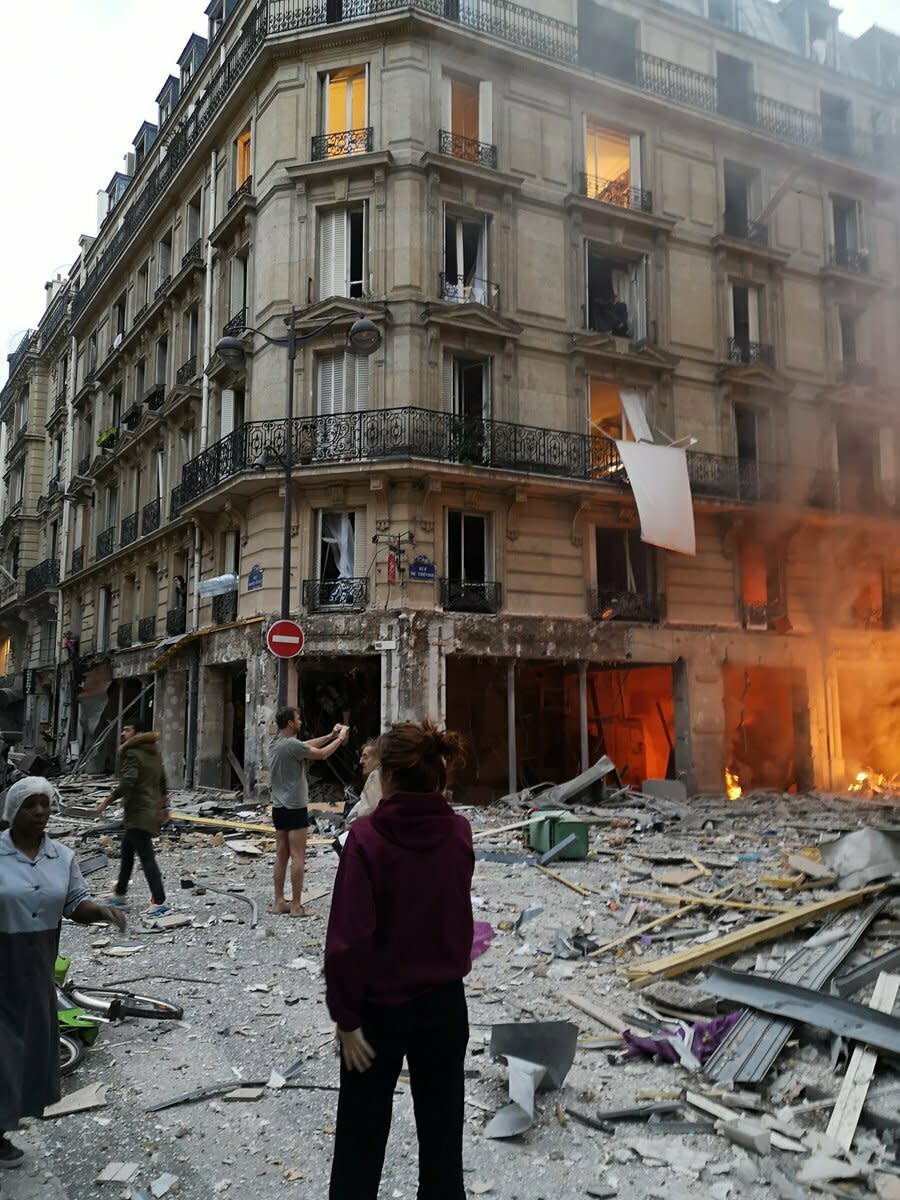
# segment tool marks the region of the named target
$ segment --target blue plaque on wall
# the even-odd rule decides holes
[[[263,570],[259,564],[255,564],[249,572],[248,579],[247,590],[249,591],[261,589],[263,586]]]
[[[422,554],[414,558],[410,564],[409,569],[409,578],[417,580],[435,580],[436,571],[434,563]]]

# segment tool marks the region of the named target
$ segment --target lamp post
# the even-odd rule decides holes
[[[279,457],[284,474],[284,515],[281,605],[280,617],[287,620],[291,615],[291,544],[294,392],[295,364],[298,346],[315,339],[345,314],[340,314],[326,320],[308,333],[298,335],[296,325],[297,311],[292,307],[290,316],[285,318],[287,334],[281,337],[274,337],[247,326],[244,331],[259,335],[269,344],[284,347],[287,351],[288,366],[286,412],[286,431],[284,455]],[[379,348],[382,339],[380,329],[361,313],[349,329],[347,340],[350,348],[358,354],[369,356]],[[246,355],[241,338],[225,336],[216,344],[215,351],[226,365],[238,371],[245,365]],[[284,708],[287,703],[288,679],[288,660],[280,658],[278,664],[278,708]]]

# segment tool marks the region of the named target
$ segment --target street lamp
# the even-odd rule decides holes
[[[284,520],[281,603],[281,619],[289,619],[291,614],[291,590],[290,585],[291,557],[292,495],[294,384],[297,347],[316,338],[345,314],[338,314],[321,323],[310,332],[298,335],[296,325],[296,310],[292,308],[290,316],[285,318],[287,334],[281,337],[274,337],[247,326],[244,331],[259,335],[269,344],[285,347],[288,361],[285,452],[281,463],[284,473]],[[379,348],[382,338],[379,327],[361,313],[349,329],[347,339],[349,347],[357,354],[370,356]],[[241,338],[225,336],[216,344],[215,351],[226,366],[236,370],[243,368],[247,356]],[[288,679],[288,659],[278,658],[278,708],[284,708],[287,703]],[[257,461],[254,465],[265,466]]]

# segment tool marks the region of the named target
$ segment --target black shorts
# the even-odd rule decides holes
[[[306,806],[298,808],[289,808],[282,806],[273,806],[272,811],[273,824],[276,830],[289,831],[309,828],[309,814]]]

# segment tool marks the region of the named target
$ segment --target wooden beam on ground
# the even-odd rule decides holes
[[[582,896],[587,896],[593,894],[592,890],[583,887],[567,879],[558,873],[540,865],[535,864],[537,870],[548,877],[564,885]]]
[[[616,1015],[594,1004],[590,1001],[570,993],[563,993],[562,998],[601,1024],[613,1030],[621,1035],[629,1026]]]
[[[844,1150],[849,1151],[874,1073],[878,1056],[877,1051],[858,1044],[854,1049],[826,1131],[826,1136],[839,1143]],[[892,1013],[900,987],[900,976],[882,972],[877,979],[870,1004],[870,1008],[883,1013]]]
[[[712,907],[728,908],[738,910],[764,912],[776,914],[790,911],[792,906],[747,902],[719,899],[700,893],[688,891],[683,889],[677,892],[659,892],[633,888],[624,888],[620,894],[630,897],[651,900],[670,906],[699,903]]]
[[[672,912],[636,928],[588,953],[586,957],[593,958],[609,950],[624,944],[662,925],[675,920],[685,914],[703,906],[699,903],[687,903]],[[731,888],[727,887],[714,894],[712,898],[726,894]]]
[[[819,918],[859,904],[866,898],[883,890],[885,885],[872,885],[856,890],[837,894],[827,900],[796,907],[789,911],[680,952],[627,968],[625,974],[632,982],[632,986],[641,986],[648,982],[665,978],[672,978],[709,963],[743,951],[761,942],[773,940]],[[691,905],[676,911],[676,915],[687,911]]]

